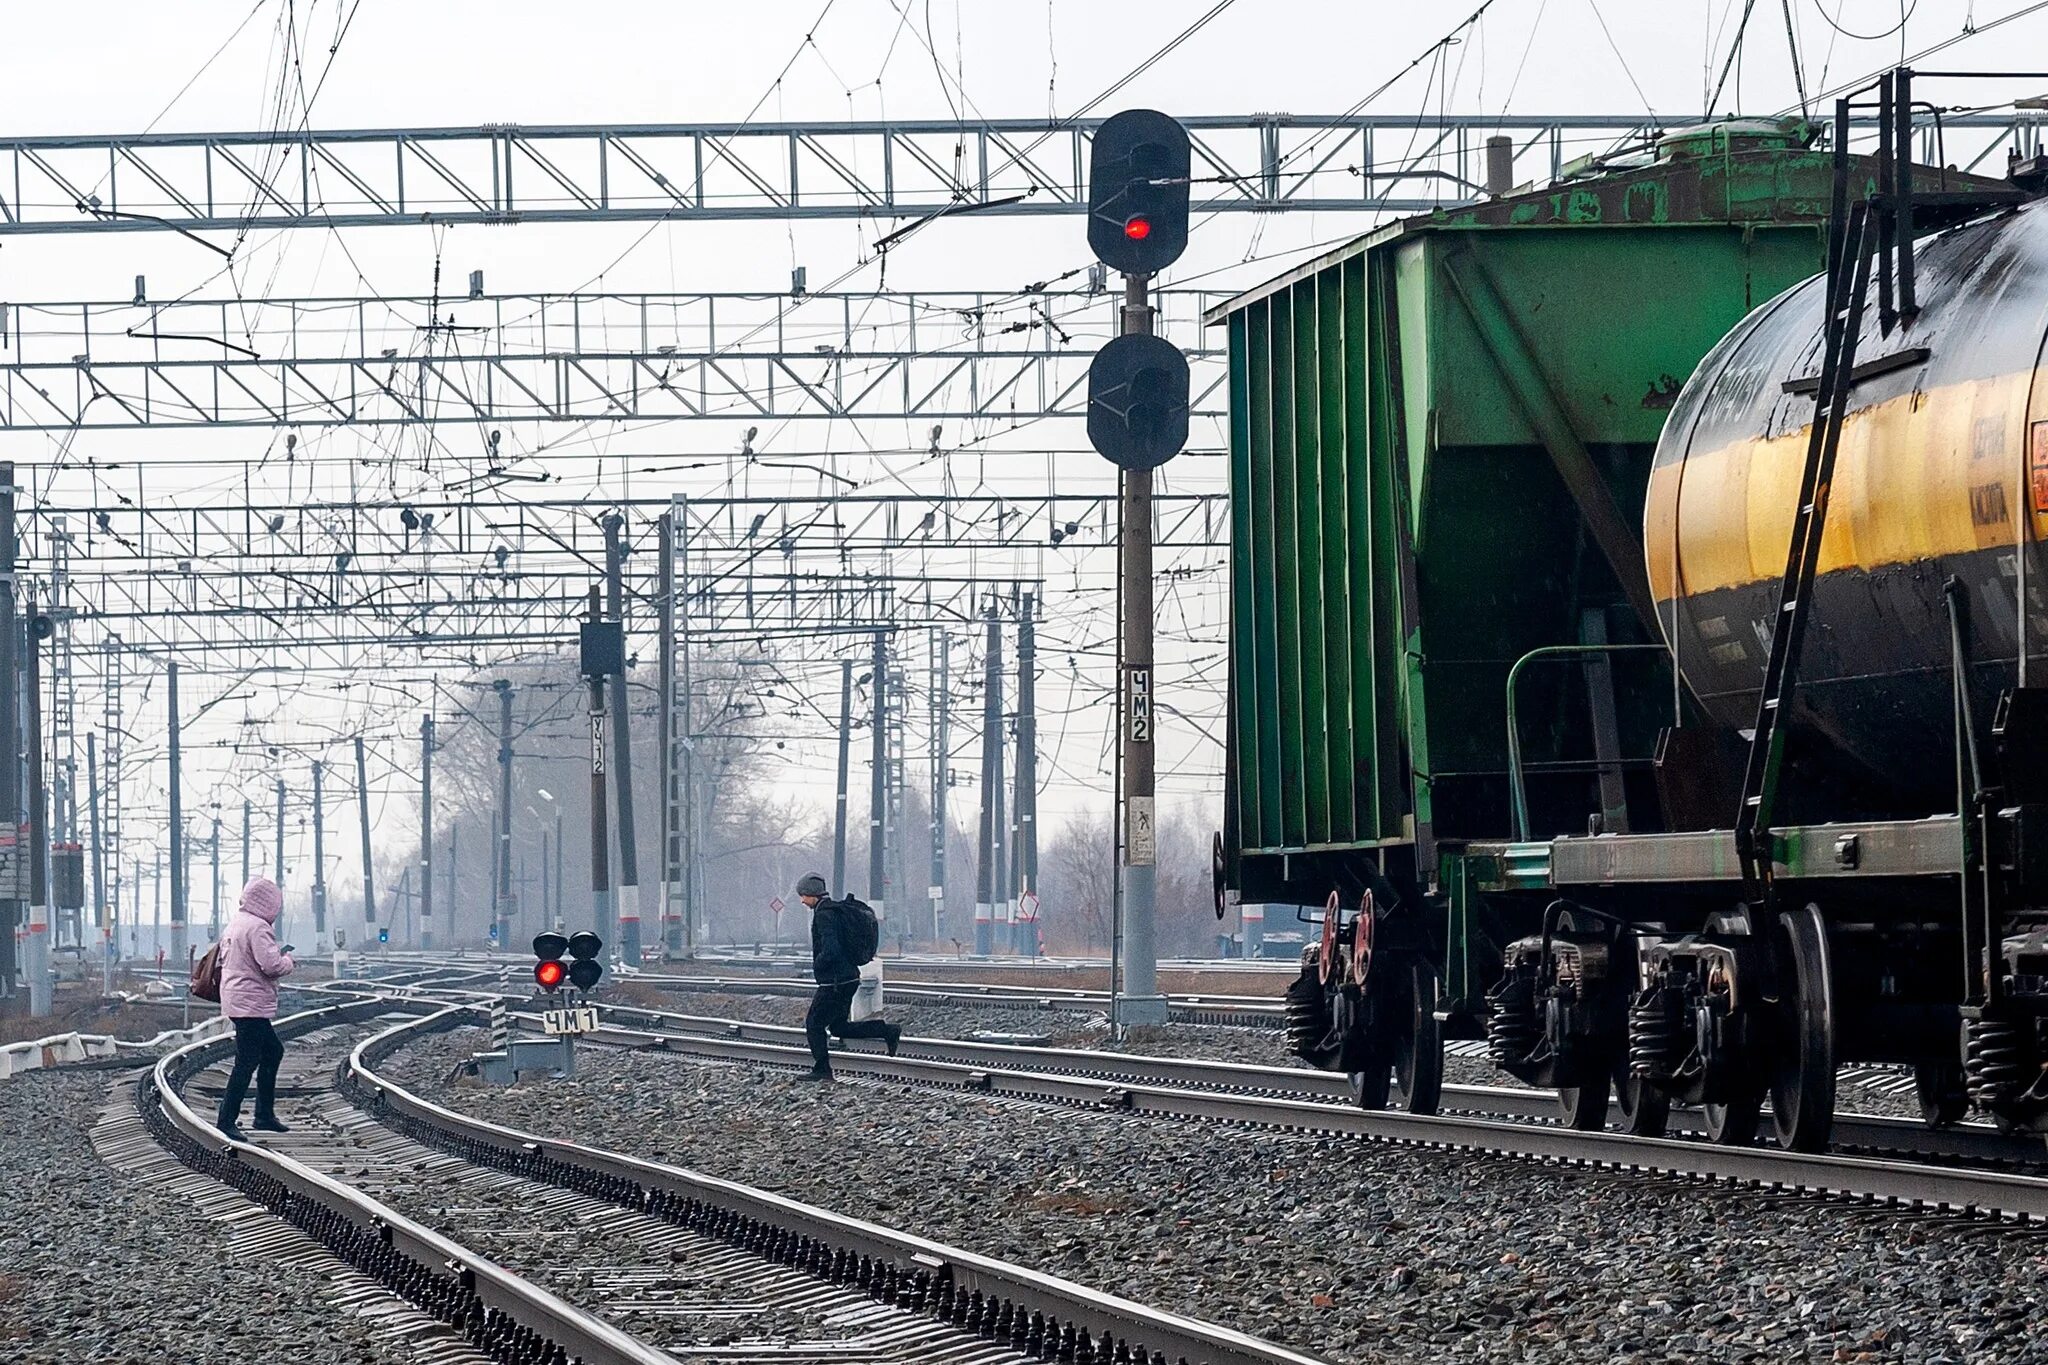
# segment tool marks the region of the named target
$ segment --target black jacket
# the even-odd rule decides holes
[[[811,929],[814,979],[821,983],[842,983],[856,980],[860,974],[855,958],[851,908],[843,901],[825,898],[812,911]]]

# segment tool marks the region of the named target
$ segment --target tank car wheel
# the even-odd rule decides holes
[[[1671,1102],[1667,1094],[1646,1080],[1631,1074],[1628,1060],[1625,1054],[1617,1063],[1614,1082],[1614,1094],[1622,1131],[1634,1136],[1665,1137],[1668,1127]]]
[[[1400,1106],[1409,1113],[1432,1115],[1439,1111],[1445,1055],[1441,1024],[1435,1019],[1436,977],[1428,962],[1418,957],[1410,964],[1407,1029],[1395,1045],[1394,1080]]]
[[[1836,1049],[1831,954],[1824,920],[1818,908],[1811,905],[1785,915],[1781,923],[1780,993],[1781,1045],[1770,1088],[1773,1129],[1778,1144],[1788,1151],[1816,1152],[1826,1149],[1834,1115],[1836,1092]]]
[[[1915,1092],[1925,1127],[1934,1130],[1945,1129],[1961,1121],[1968,1111],[1969,1103],[1962,1066],[1958,1059],[1949,1058],[1938,1060],[1924,1060],[1914,1065]]]

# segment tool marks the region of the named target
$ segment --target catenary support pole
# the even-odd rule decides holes
[[[563,865],[565,861],[564,816],[558,807],[556,812],[554,845],[555,855],[555,876],[553,890],[553,910],[552,927],[559,929],[565,927],[564,878]]]
[[[609,945],[614,938],[609,921],[609,836],[606,817],[606,771],[605,678],[594,673],[588,677],[591,737],[590,760],[590,860],[593,918],[599,936]],[[602,621],[599,587],[592,585],[589,596],[588,618],[593,624]]]
[[[354,741],[354,751],[359,813],[364,929],[362,943],[365,951],[377,941],[378,921],[374,887],[371,842],[371,822],[367,781],[365,741],[359,734]]]
[[[498,753],[499,785],[493,852],[493,927],[491,937],[500,950],[511,947],[511,916],[513,903],[511,833],[512,816],[513,690],[509,680],[501,678],[493,683],[500,702],[500,727]]]
[[[870,902],[879,919],[883,917],[888,896],[886,852],[887,750],[888,664],[886,636],[878,630],[873,637],[871,661],[871,691],[872,713],[870,819],[868,886]]]
[[[171,961],[174,971],[185,969],[190,949],[187,924],[187,832],[183,816],[182,785],[182,742],[179,691],[179,666],[175,660],[167,664],[168,796],[169,822]]]
[[[314,840],[313,856],[312,901],[316,942],[319,951],[326,952],[331,947],[327,919],[324,843],[324,764],[316,758],[312,766],[312,821]]]
[[[241,846],[241,877],[238,886],[245,886],[251,878],[253,869],[252,858],[252,820],[253,814],[252,801],[246,797],[243,804],[243,812]]]
[[[994,901],[998,891],[995,882],[994,846],[996,841],[995,806],[998,754],[997,735],[1000,725],[1000,634],[996,609],[991,602],[986,617],[983,681],[984,699],[982,723],[975,919],[975,953],[988,955],[994,947]]]
[[[280,776],[275,785],[276,807],[275,843],[273,851],[273,880],[282,892],[285,886],[286,874],[286,784]],[[288,942],[287,924],[289,909],[281,911],[275,926],[275,933],[280,942]]]
[[[637,965],[641,957],[641,934],[637,842],[627,681],[622,661],[620,671],[611,677],[611,706],[614,731],[614,757],[612,786],[616,795],[618,818],[617,952],[621,961]],[[610,618],[618,622],[623,636],[626,618],[624,607],[623,572],[625,549],[621,540],[624,517],[614,514],[605,518],[608,610]]]
[[[435,725],[431,715],[425,715],[421,722],[421,827],[418,929],[418,945],[423,951],[433,948],[433,828],[434,824],[432,770]]]
[[[0,889],[0,999],[14,996],[20,968],[17,958],[17,928],[22,922],[27,847],[20,821],[23,809],[20,711],[20,662],[21,628],[17,608],[16,566],[17,548],[15,465],[10,461],[0,463],[0,825],[9,841],[8,875]]]
[[[1153,687],[1153,476],[1150,470],[1123,471],[1119,543],[1122,614],[1119,671],[1123,728],[1123,983],[1128,998],[1112,1004],[1120,1024],[1152,1025],[1166,1022],[1165,1000],[1158,994],[1155,925],[1157,843]],[[1128,275],[1121,330],[1126,334],[1151,334],[1153,319],[1147,274]]]
[[[949,669],[950,636],[940,629],[931,633],[932,673],[930,690],[931,780],[929,801],[930,819],[930,850],[929,895],[931,903],[931,932],[935,947],[941,942],[946,894],[949,770],[949,723],[951,707]]]
[[[30,624],[27,653],[26,694],[29,808],[27,826],[29,870],[28,927],[25,967],[29,985],[30,1011],[34,1017],[48,1017],[54,1008],[54,995],[50,969],[50,905],[48,869],[49,831],[49,800],[46,782],[41,689],[41,645],[33,599],[28,599],[27,614]]]
[[[101,820],[101,802],[95,734],[89,729],[86,734],[86,752],[90,861],[93,880],[93,907],[95,928],[99,934],[102,963],[102,995],[111,993],[113,965],[117,940],[117,926],[108,914],[109,904],[106,892],[106,865]]]
[[[1017,893],[1016,950],[1028,956],[1037,956],[1039,949],[1036,813],[1035,632],[1035,596],[1028,591],[1023,594],[1018,629],[1017,694],[1017,751],[1014,805],[1016,834],[1012,862]],[[1028,919],[1024,907],[1032,907]]]
[[[680,956],[682,949],[682,930],[680,872],[680,803],[676,717],[674,527],[675,513],[673,508],[658,519],[658,661],[657,750],[662,832],[659,878],[660,938],[664,957]],[[547,867],[543,857],[542,874],[543,902],[547,883]]]
[[[836,898],[846,895],[846,870],[848,847],[850,753],[851,746],[853,663],[851,658],[841,658],[842,680],[838,743],[838,753],[833,854],[832,893]]]
[[[221,849],[220,845],[221,825],[217,812],[213,817],[210,855],[211,861],[211,888],[209,933],[210,941],[218,941],[221,931],[222,919]]]
[[[446,881],[445,914],[450,942],[459,942],[456,893],[458,866],[458,826],[451,824]]]
[[[1009,873],[1009,828],[1006,815],[1007,737],[1005,726],[1001,623],[999,606],[991,605],[991,619],[995,632],[987,679],[993,698],[987,713],[991,777],[990,859],[992,867],[992,949],[1007,952],[1014,946],[1015,896]]]

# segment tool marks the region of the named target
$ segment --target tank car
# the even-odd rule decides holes
[[[1848,153],[1846,105],[1826,152],[1806,127],[1729,123],[1673,134],[1637,161],[1559,170],[1559,183],[1394,225],[1221,307],[1232,362],[1233,611],[1221,886],[1240,899],[1300,905],[1317,932],[1287,997],[1291,1046],[1316,1065],[1350,1072],[1362,1104],[1435,1108],[1445,1038],[1481,1039],[1498,1068],[1555,1093],[1564,1122],[1661,1134],[1673,1104],[1701,1106],[1712,1139],[1826,1145],[1839,1064],[1910,1065],[1929,1124],[1954,1123],[1974,1104],[2005,1123],[2047,1127],[2048,899],[2048,620],[2048,396],[2033,384],[2048,326],[2048,214],[2025,184]],[[1911,103],[1904,74],[1885,80],[1886,125]]]

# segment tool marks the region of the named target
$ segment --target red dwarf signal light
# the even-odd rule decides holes
[[[534,978],[542,989],[553,992],[559,989],[568,975],[568,966],[559,959],[546,959],[536,963],[534,969]]]
[[[1143,241],[1151,235],[1152,227],[1150,220],[1146,216],[1138,215],[1128,219],[1124,226],[1124,235],[1134,241]]]

